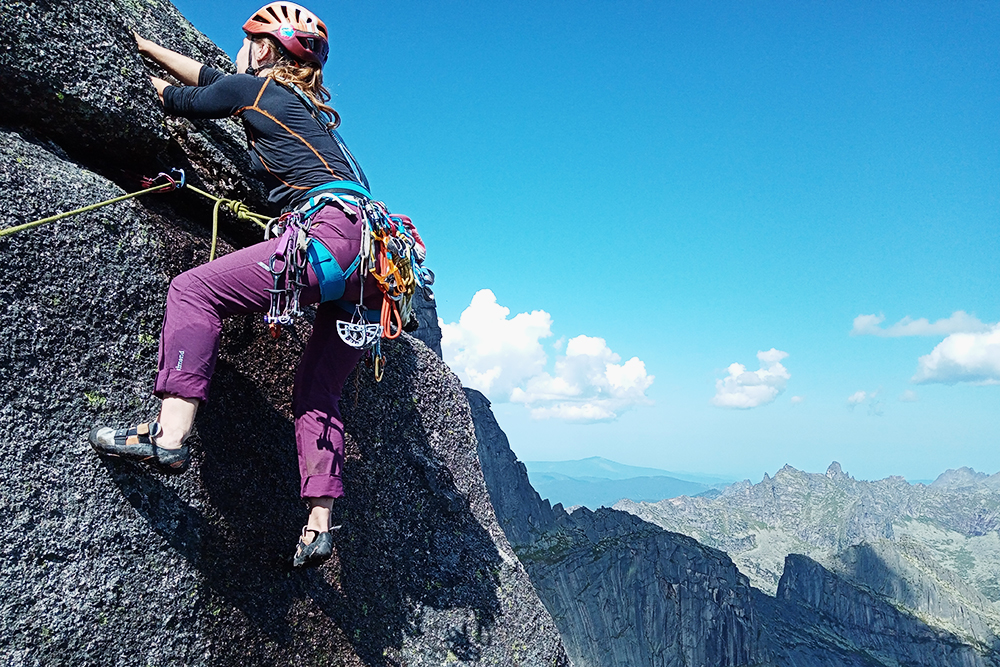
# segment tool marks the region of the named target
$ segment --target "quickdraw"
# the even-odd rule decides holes
[[[293,324],[294,318],[302,315],[300,304],[301,291],[306,285],[306,266],[308,261],[309,233],[312,218],[304,216],[298,211],[292,211],[282,215],[275,223],[268,225],[268,233],[278,237],[278,243],[265,268],[271,273],[273,284],[272,288],[267,290],[269,294],[269,307],[264,319],[272,336],[276,338],[280,335],[281,327]]]

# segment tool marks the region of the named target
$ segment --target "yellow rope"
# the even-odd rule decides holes
[[[242,201],[221,198],[204,191],[187,183],[184,188],[210,199],[234,213],[239,219],[246,220],[256,223],[262,228],[266,227],[266,222],[271,220],[271,216],[261,214],[251,211]]]
[[[186,188],[214,201],[211,244],[209,261],[213,261],[215,256],[218,232],[218,217],[220,208],[224,207],[236,215],[238,219],[251,221],[266,230],[268,221],[272,219],[271,217],[253,212],[241,201],[222,198],[211,194],[191,185],[185,185]]]
[[[214,260],[216,248],[218,231],[218,216],[219,210],[223,203],[223,199],[220,199],[215,202],[213,209],[212,230],[212,234],[210,252],[209,262]]]
[[[0,230],[0,237],[6,236],[21,231],[36,227],[75,215],[87,212],[115,203],[155,191],[162,190],[170,185],[161,184],[143,190],[107,200],[81,208],[16,226]]]
[[[241,201],[221,198],[186,183],[185,188],[214,201],[211,245],[209,262],[214,259],[217,244],[218,230],[218,217],[220,208],[225,208],[236,215],[238,219],[253,222],[266,230],[271,217],[251,211],[247,205]],[[156,185],[143,190],[107,200],[81,208],[20,225],[0,230],[0,237],[39,226],[75,215],[95,210],[105,206],[153,192],[160,191],[173,186],[169,183]]]

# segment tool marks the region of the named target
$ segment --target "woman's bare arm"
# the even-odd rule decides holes
[[[197,86],[202,64],[188,57],[161,46],[134,33],[137,44],[140,53],[149,57],[157,62],[182,83],[186,85]],[[160,79],[153,77],[153,82],[162,100],[162,88],[156,83],[159,82],[168,85]]]

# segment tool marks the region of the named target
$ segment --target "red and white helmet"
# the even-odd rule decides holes
[[[306,8],[292,2],[279,1],[269,3],[256,12],[242,27],[247,35],[265,35],[275,38],[289,54],[301,61],[324,65],[329,53],[328,31],[324,23],[314,14]]]

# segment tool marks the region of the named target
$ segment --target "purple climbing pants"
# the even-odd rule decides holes
[[[273,286],[270,272],[265,267],[279,240],[273,239],[231,253],[178,275],[170,283],[159,348],[159,366],[155,386],[156,396],[170,395],[205,401],[218,356],[222,320],[231,315],[267,312],[269,305],[268,289]],[[336,321],[350,316],[329,302],[319,304],[312,334],[306,346],[294,379],[293,410],[303,498],[343,496],[344,429],[338,403],[344,383],[363,353],[345,344],[336,332]],[[323,242],[343,268],[349,266],[359,252],[361,229],[358,219],[329,204],[315,216],[310,236]],[[311,266],[307,268],[308,279],[299,299],[304,306],[320,302],[320,288]],[[360,279],[357,273],[348,278],[343,299],[356,302],[360,293]],[[365,285],[365,300],[369,306],[381,300],[378,286],[370,276]]]

